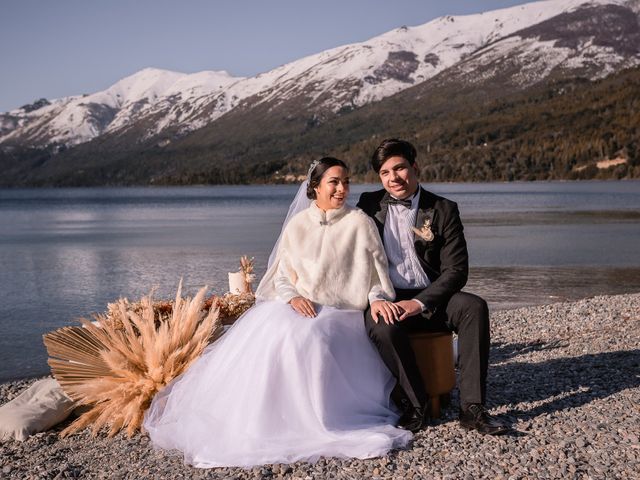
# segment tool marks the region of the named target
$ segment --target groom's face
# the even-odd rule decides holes
[[[417,164],[411,165],[405,158],[398,156],[394,156],[387,159],[382,165],[380,169],[379,174],[382,183],[385,190],[398,199],[404,199],[414,194],[418,186],[418,171]]]

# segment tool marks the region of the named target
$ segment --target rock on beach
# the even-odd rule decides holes
[[[300,462],[290,465],[266,465],[251,469],[225,468],[202,470],[185,465],[179,455],[154,449],[144,433],[129,439],[121,434],[109,440],[103,432],[93,439],[87,431],[61,440],[58,434],[67,423],[19,442],[11,441],[0,444],[0,478],[33,479],[95,478],[122,479],[228,478],[247,479],[383,478],[406,479],[561,479],[601,478],[640,479],[640,294],[588,298],[580,301],[492,312],[492,346],[488,385],[488,406],[492,413],[513,424],[513,433],[499,437],[489,437],[464,430],[457,425],[457,394],[454,390],[452,405],[443,411],[443,416],[417,435],[411,448],[373,459],[321,459],[314,464]],[[0,384],[0,405],[11,400],[36,379]]]

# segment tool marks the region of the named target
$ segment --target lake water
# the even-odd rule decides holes
[[[227,286],[227,272],[238,270],[238,258],[244,254],[254,257],[259,277],[297,186],[215,186],[211,187],[57,189],[0,189],[0,381],[48,373],[46,354],[41,337],[46,332],[73,323],[75,318],[105,310],[106,304],[122,295],[135,300],[157,286],[156,297],[171,297],[182,276],[188,294],[207,284],[213,292],[223,293]],[[458,202],[470,250],[471,272],[467,290],[485,296],[493,310],[597,295],[640,291],[640,181],[620,182],[550,182],[495,184],[424,184],[426,188]],[[377,185],[353,185],[350,203],[355,204],[361,191],[376,189]]]

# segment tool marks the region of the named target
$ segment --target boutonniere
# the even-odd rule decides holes
[[[412,227],[412,229],[416,235],[428,242],[432,241],[435,236],[431,228],[431,219],[427,218],[421,228]]]

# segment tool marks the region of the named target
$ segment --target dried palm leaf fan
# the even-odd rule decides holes
[[[109,437],[124,428],[129,437],[141,428],[144,413],[149,406],[153,396],[177,376],[184,372],[210,342],[223,333],[217,309],[214,305],[207,313],[202,309],[206,287],[201,289],[193,299],[181,297],[182,285],[181,281],[170,313],[156,313],[151,295],[142,299],[135,311],[124,298],[110,306],[109,315],[96,315],[97,325],[86,319],[81,319],[82,327],[64,327],[43,336],[50,357],[48,361],[54,376],[68,395],[80,405],[87,405],[89,409],[60,433],[65,436],[79,431],[91,425],[94,436],[103,426],[109,426]]]

